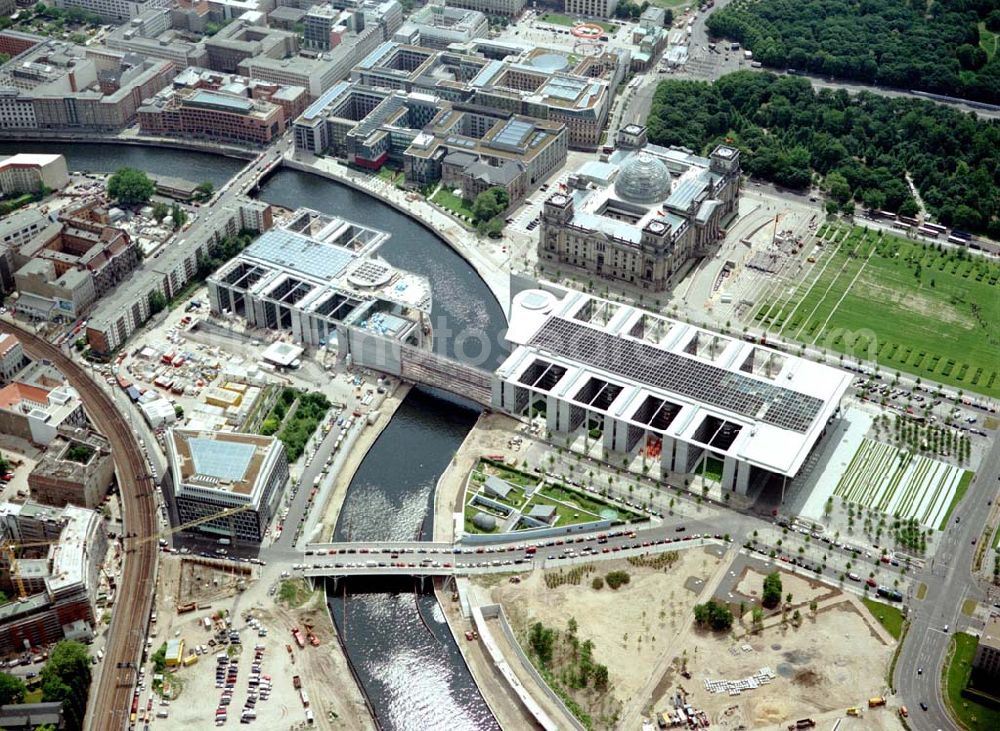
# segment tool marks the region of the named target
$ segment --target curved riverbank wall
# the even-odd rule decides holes
[[[510,293],[510,285],[499,281],[499,270],[489,270],[475,257],[470,255],[470,244],[460,239],[447,231],[437,228],[433,222],[427,220],[416,210],[407,207],[378,190],[373,190],[360,184],[349,176],[339,175],[304,162],[285,157],[282,162],[283,166],[296,171],[320,176],[344,185],[375,198],[416,222],[445,243],[463,258],[472,267],[487,286],[506,314]]]
[[[0,142],[26,142],[35,144],[49,142],[76,144],[92,143],[96,144],[142,146],[199,152],[247,160],[254,159],[260,152],[237,146],[205,141],[165,138],[108,136],[95,133],[84,133],[48,132],[40,130],[21,131],[8,130],[0,132]]]

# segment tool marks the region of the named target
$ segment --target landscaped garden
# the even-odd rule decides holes
[[[943,528],[954,505],[967,488],[973,474],[958,467],[899,449],[891,445],[866,438],[853,457],[833,493],[851,502],[904,520],[915,519],[922,525]]]
[[[545,518],[526,518],[534,508],[551,508],[554,515],[550,525],[557,527],[607,520],[630,522],[642,519],[641,515],[614,505],[596,496],[563,484],[549,481],[496,460],[482,457],[470,474],[466,485],[465,518],[465,531],[471,533],[492,533],[498,531],[501,524],[508,521],[516,529],[544,527]],[[474,522],[477,513],[485,513],[495,518],[497,527],[491,530]]]
[[[319,425],[331,406],[326,396],[318,392],[306,392],[289,387],[282,390],[270,412],[261,424],[260,433],[266,436],[277,434],[277,438],[284,444],[289,462],[294,462],[301,456],[309,439]]]
[[[1000,727],[1000,709],[988,707],[979,703],[963,694],[969,684],[972,673],[972,661],[976,653],[977,640],[974,636],[963,633],[955,633],[952,638],[951,655],[943,673],[945,682],[945,698],[952,711],[963,728],[973,731],[992,731]]]

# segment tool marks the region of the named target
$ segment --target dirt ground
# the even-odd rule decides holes
[[[521,636],[530,624],[540,621],[548,627],[564,630],[570,616],[578,622],[578,638],[593,641],[595,661],[607,665],[609,671],[611,706],[625,703],[644,687],[649,680],[651,669],[661,658],[672,651],[675,636],[690,620],[692,608],[705,581],[718,567],[720,559],[698,548],[680,551],[678,561],[668,570],[632,566],[625,561],[601,562],[594,573],[587,576],[577,585],[565,584],[554,589],[546,588],[543,571],[534,571],[518,584],[500,583],[492,588],[492,598],[502,604],[516,633]],[[592,578],[614,570],[626,570],[631,581],[617,590],[606,587],[596,591],[591,585]]]
[[[831,718],[840,717],[850,706],[865,707],[867,698],[886,692],[885,677],[894,648],[871,626],[874,621],[845,594],[826,601],[815,618],[807,611],[801,628],[773,626],[764,629],[760,634],[734,640],[731,635],[717,635],[692,629],[674,651],[686,659],[691,679],[684,679],[677,672],[669,673],[658,688],[653,707],[656,712],[666,709],[673,694],[683,689],[694,707],[705,710],[713,724],[723,729],[770,728],[790,720],[831,714]],[[704,686],[704,680],[738,680],[752,676],[765,666],[778,676],[768,684],[733,697],[726,693],[709,693]],[[874,711],[860,728],[880,728],[874,723],[882,716],[892,717],[892,712],[881,713]],[[783,575],[786,590],[808,601],[806,593]],[[893,719],[889,728],[897,728]]]
[[[782,572],[782,589],[783,599],[786,594],[791,593],[794,605],[807,604],[814,600],[819,600],[837,592],[826,584],[807,580],[799,575]],[[743,599],[759,602],[762,590],[765,574],[747,568],[743,573],[736,587],[738,598]]]
[[[226,727],[240,727],[239,718],[246,697],[255,644],[265,646],[261,672],[271,677],[272,689],[271,697],[256,704],[257,719],[249,727],[262,730],[306,728],[305,709],[292,682],[292,677],[299,674],[316,720],[311,728],[329,730],[368,731],[374,727],[342,653],[337,650],[333,624],[323,603],[323,592],[313,592],[302,606],[291,608],[278,604],[275,597],[267,596],[265,587],[259,579],[248,581],[248,591],[211,600],[210,607],[178,615],[175,606],[181,563],[175,556],[160,562],[157,610],[159,615],[153,640],[153,650],[168,639],[178,637],[185,640],[185,652],[199,644],[207,645],[213,635],[200,624],[203,618],[224,609],[228,610],[235,629],[240,631],[242,646],[231,646],[239,659],[239,673]],[[157,705],[159,698],[154,699],[154,712],[162,708],[170,713],[167,719],[155,718],[150,724],[151,731],[184,731],[214,728],[214,716],[222,691],[215,687],[216,653],[227,648],[213,647],[192,666],[178,668],[171,678],[180,689],[168,708]],[[319,647],[298,648],[291,636],[292,627],[303,629],[308,622],[321,643]],[[261,637],[247,622],[251,616],[267,629],[267,637]],[[143,707],[151,692],[148,685],[139,698]],[[147,678],[152,672],[147,665]]]
[[[462,506],[465,484],[469,474],[480,457],[487,455],[504,455],[508,460],[518,456],[519,449],[509,446],[510,439],[517,435],[519,422],[504,415],[484,412],[466,438],[439,480],[435,494],[434,541],[453,541],[455,537],[455,514],[463,511]]]
[[[249,565],[226,562],[221,566],[187,558],[182,558],[178,566],[179,581],[176,597],[177,605],[193,602],[203,605],[235,595],[240,586],[245,586],[247,581],[253,579],[253,571]]]

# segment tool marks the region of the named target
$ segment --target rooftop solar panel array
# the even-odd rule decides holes
[[[742,374],[729,371],[697,359],[666,351],[646,343],[612,335],[571,320],[551,317],[531,339],[530,345],[630,379],[635,382],[666,390],[705,404],[728,410],[773,426],[798,432],[806,432],[824,404],[821,399],[786,389]]]

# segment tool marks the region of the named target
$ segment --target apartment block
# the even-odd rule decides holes
[[[103,436],[88,428],[64,428],[59,430],[28,477],[28,485],[32,499],[42,504],[60,507],[70,504],[94,510],[100,506],[114,480],[115,470],[109,441]]]
[[[69,180],[65,159],[62,155],[46,154],[29,154],[23,153],[0,159],[0,194],[11,195],[38,191],[44,188],[52,191],[61,189],[67,185]]]

